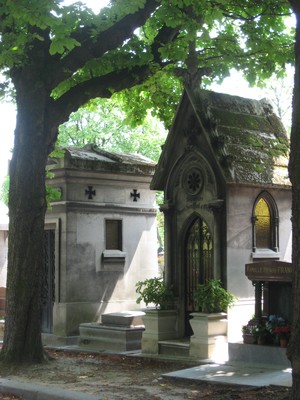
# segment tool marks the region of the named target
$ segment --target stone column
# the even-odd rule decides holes
[[[263,283],[260,281],[256,282],[253,282],[253,284],[255,288],[255,319],[257,322],[261,320],[262,316],[262,289]]]
[[[164,242],[165,247],[164,252],[164,263],[165,261],[164,270],[164,277],[166,282],[170,284],[174,284],[172,277],[172,268],[173,262],[172,260],[173,256],[172,245],[174,242],[174,235],[171,234],[174,232],[173,227],[173,215],[174,205],[167,203],[160,206],[160,210],[164,213]]]

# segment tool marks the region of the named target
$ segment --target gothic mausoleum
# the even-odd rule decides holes
[[[137,281],[157,275],[158,266],[157,259],[157,240],[155,192],[150,190],[149,186],[154,173],[154,163],[145,157],[104,151],[93,145],[89,145],[82,148],[65,148],[63,157],[57,159],[50,167],[55,177],[47,182],[52,186],[59,189],[61,193],[60,200],[52,203],[52,208],[47,212],[45,223],[45,267],[48,275],[45,282],[43,324],[44,340],[53,338],[70,338],[79,334],[79,324],[100,321],[103,314],[137,309],[135,286]]]
[[[197,284],[212,278],[220,278],[227,289],[237,297],[234,308],[228,312],[228,341],[240,341],[242,336],[241,327],[248,322],[254,312],[254,288],[251,281],[245,274],[245,264],[268,261],[269,268],[274,260],[291,262],[291,189],[287,169],[289,144],[284,127],[267,100],[260,101],[187,87],[184,92],[156,169],[151,185],[152,190],[164,190],[164,203],[161,207],[165,217],[165,274],[167,281],[173,285],[176,295],[178,311],[178,339],[191,336],[190,315],[197,310],[193,295]],[[286,303],[290,302],[290,290],[282,292]],[[283,309],[289,314],[290,308],[287,304]],[[273,307],[271,312],[282,311]]]

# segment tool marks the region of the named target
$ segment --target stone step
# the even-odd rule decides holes
[[[142,334],[145,330],[141,320],[145,312],[138,311],[123,311],[121,312],[102,314],[101,323],[81,323],[79,329],[80,335],[80,339],[79,343],[80,347],[90,350],[105,351],[123,351],[121,352],[141,350],[141,346]]]
[[[79,330],[80,332],[80,339],[79,343],[80,347],[90,350],[105,351],[132,351],[141,349],[141,340],[144,329],[143,327],[132,327],[130,328],[122,326],[109,326],[93,323],[80,324]]]
[[[182,339],[184,340],[179,340],[159,341],[158,346],[159,344],[159,354],[176,356],[189,357],[189,354],[190,342],[187,338],[186,340]]]

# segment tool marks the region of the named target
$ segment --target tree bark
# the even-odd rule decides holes
[[[293,107],[290,154],[289,170],[289,174],[292,185],[292,232],[293,236],[292,249],[293,279],[293,315],[291,339],[288,348],[288,356],[291,362],[293,383],[290,398],[294,400],[299,399],[300,387],[300,297],[300,248],[299,244],[300,240],[300,152],[300,121],[299,117],[300,113],[300,5],[298,0],[289,0],[296,14],[297,20],[295,48],[295,75],[294,84]]]
[[[110,97],[112,92],[131,87],[145,80],[151,73],[150,65],[157,54],[157,48],[174,39],[178,32],[177,28],[171,29],[161,28],[157,37],[158,45],[154,42],[155,54],[142,64],[137,54],[130,67],[118,65],[104,76],[92,76],[88,79],[69,88],[56,99],[52,98],[52,92],[59,84],[72,77],[89,61],[99,58],[108,51],[122,46],[125,40],[130,39],[136,28],[144,23],[160,4],[155,0],[146,0],[143,8],[139,8],[136,13],[127,15],[106,31],[101,32],[97,38],[89,36],[93,26],[78,27],[77,34],[73,33],[82,44],[63,56],[56,54],[52,56],[49,51],[51,43],[49,30],[31,26],[24,26],[24,32],[33,38],[31,42],[24,45],[24,60],[20,60],[8,70],[16,91],[17,113],[17,121],[13,156],[10,169],[9,214],[9,235],[6,318],[4,338],[1,359],[7,362],[41,362],[44,358],[41,336],[41,309],[43,276],[44,220],[46,209],[45,178],[45,170],[48,157],[56,140],[58,126],[67,120],[70,113],[90,99],[97,97]],[[0,26],[5,34],[19,34],[18,25],[15,32],[15,23],[5,25],[6,18],[11,16],[3,14],[0,19]]]
[[[43,275],[43,243],[44,221],[46,208],[45,187],[45,169],[49,151],[47,134],[50,130],[44,126],[45,104],[46,95],[35,74],[23,72],[15,83],[17,90],[17,102],[18,112],[13,156],[10,167],[10,182],[9,205],[10,212],[7,289],[7,314],[3,347],[1,356],[5,361],[32,362],[40,362],[43,358],[43,351],[41,337],[41,294]]]

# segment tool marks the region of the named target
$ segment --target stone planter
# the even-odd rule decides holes
[[[142,353],[154,354],[158,354],[159,347],[158,342],[164,340],[169,340],[177,338],[177,310],[144,309],[145,315],[142,317],[145,328],[145,330],[142,335]]]
[[[213,313],[209,314],[201,313],[192,313],[191,316],[193,317],[190,321],[191,326],[194,334],[190,339],[190,356],[195,356],[200,358],[209,359],[213,358],[218,349],[218,346],[223,344],[227,342],[227,313]]]

